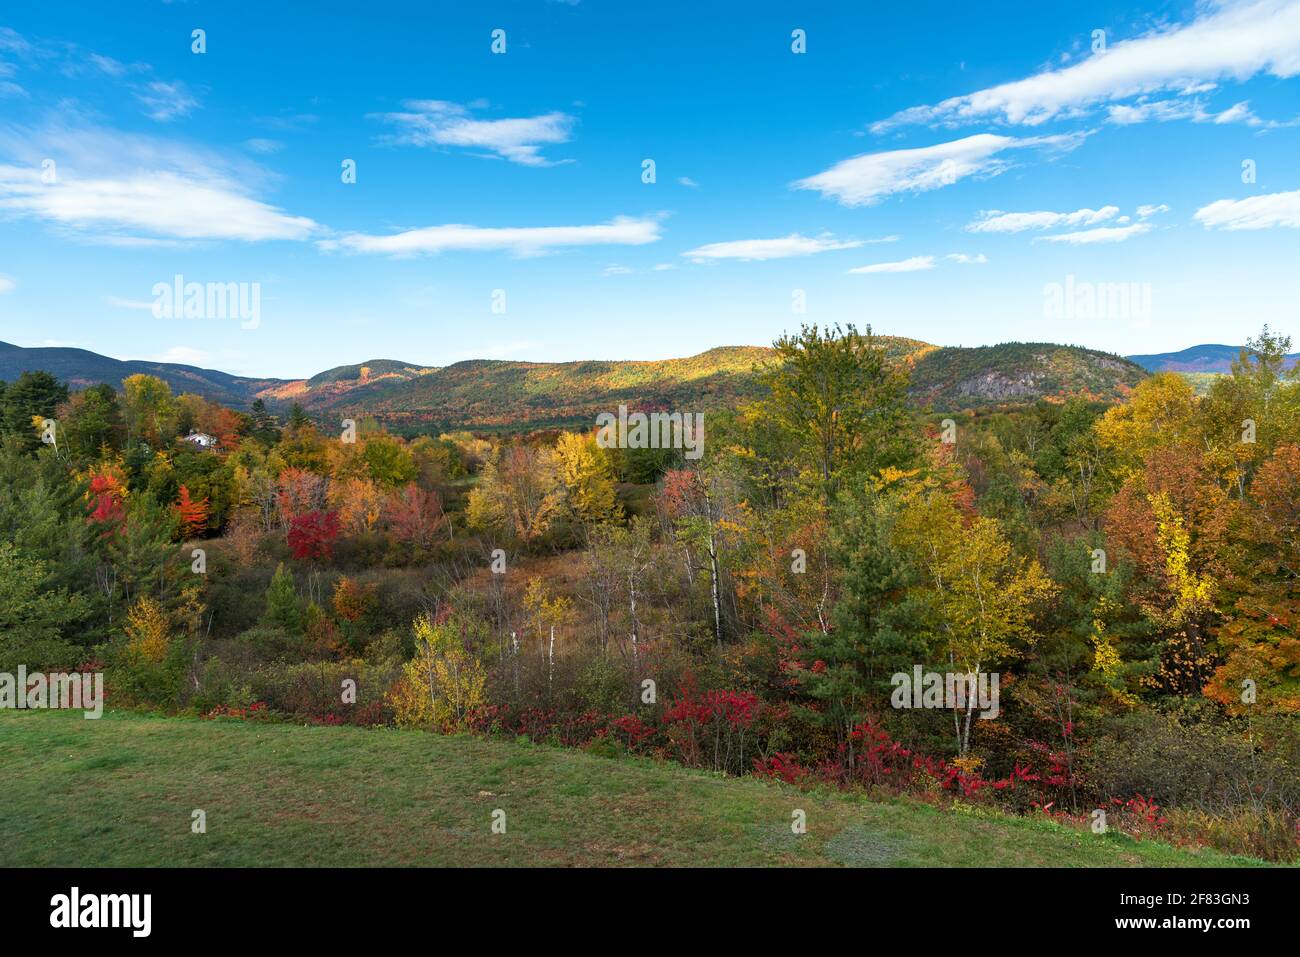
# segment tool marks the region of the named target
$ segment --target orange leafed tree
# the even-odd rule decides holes
[[[328,497],[331,504],[338,514],[341,527],[346,533],[359,534],[371,530],[379,519],[384,496],[375,483],[365,478],[353,477],[331,483]]]
[[[1257,473],[1250,489],[1252,501],[1244,517],[1242,560],[1230,582],[1236,593],[1232,613],[1216,634],[1224,660],[1204,689],[1207,696],[1219,701],[1234,713],[1242,713],[1257,705],[1264,711],[1300,714],[1300,587],[1300,447],[1286,445],[1278,447]]]
[[[447,521],[437,492],[424,490],[413,483],[408,483],[388,496],[384,506],[384,512],[391,532],[396,539],[406,544],[427,548],[433,545]]]
[[[183,537],[188,537],[198,534],[206,529],[210,510],[209,498],[205,496],[202,500],[194,500],[186,486],[181,484],[179,491],[179,497],[175,506],[180,522],[180,530]]]

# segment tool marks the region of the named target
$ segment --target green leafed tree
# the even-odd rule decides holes
[[[851,324],[842,330],[838,325],[824,330],[815,325],[802,327],[798,335],[784,335],[774,343],[775,356],[760,376],[770,394],[758,403],[760,421],[790,441],[804,473],[821,492],[828,506],[848,475],[870,475],[883,467],[905,465],[914,453],[909,426],[906,371],[891,361],[868,327],[864,334]]]

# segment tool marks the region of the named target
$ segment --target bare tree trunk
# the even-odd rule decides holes
[[[519,645],[517,637],[517,632],[512,631],[511,635],[512,649],[512,663],[514,691],[517,697],[519,691]]]
[[[636,615],[636,595],[635,570],[629,572],[629,590],[630,612],[631,643],[634,663],[639,665],[638,646],[638,625]]]
[[[709,544],[709,554],[711,566],[711,593],[715,625],[715,638],[720,648],[722,644],[721,610],[719,586],[719,576],[718,561],[714,535],[710,527]]]
[[[981,669],[981,663],[977,662],[973,675],[973,679],[967,687],[967,696],[965,722],[961,741],[960,756],[966,758],[969,748],[969,738],[975,701],[978,691],[979,684],[978,680]]]

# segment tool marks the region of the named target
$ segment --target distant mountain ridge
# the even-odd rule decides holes
[[[13,382],[23,371],[44,370],[77,389],[105,382],[119,389],[124,378],[139,373],[154,375],[166,381],[175,393],[192,392],[237,408],[246,408],[256,394],[284,380],[244,377],[188,365],[147,360],[120,360],[82,349],[66,347],[42,347],[26,348],[0,341],[0,380]]]
[[[1226,373],[1230,371],[1232,362],[1237,359],[1243,347],[1218,344],[1201,344],[1178,351],[1145,355],[1132,355],[1128,358],[1150,372],[1167,371],[1189,373]],[[1287,356],[1289,366],[1295,365],[1300,359],[1300,353],[1294,353]]]
[[[461,428],[498,429],[572,426],[623,403],[644,408],[693,409],[732,407],[761,393],[757,369],[774,354],[770,348],[753,346],[718,347],[686,358],[643,361],[586,360],[556,363],[472,359],[439,368],[380,358],[329,369],[307,379],[250,378],[187,365],[146,360],[118,360],[81,349],[54,347],[24,348],[0,342],[0,380],[13,381],[24,371],[44,369],[78,389],[105,381],[119,388],[124,377],[141,372],[161,377],[176,392],[193,392],[235,408],[247,408],[257,397],[281,411],[296,401],[316,417],[375,417],[393,429],[406,432]],[[890,356],[911,366],[913,400],[942,411],[1048,399],[1056,402],[1075,396],[1102,401],[1120,400],[1148,373],[1140,366],[1120,356],[1074,346],[1045,343],[1009,343],[975,348],[943,347],[907,337],[877,336],[876,341]]]

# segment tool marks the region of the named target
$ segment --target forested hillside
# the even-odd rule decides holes
[[[649,361],[589,361],[550,363],[474,359],[439,368],[382,359],[333,368],[305,380],[251,379],[166,363],[123,362],[76,349],[25,349],[0,344],[0,379],[16,379],[23,371],[44,369],[77,388],[106,382],[118,389],[126,376],[142,372],[158,376],[177,393],[188,392],[245,411],[259,398],[272,411],[286,412],[294,403],[319,418],[372,417],[401,434],[462,429],[517,430],[575,426],[620,403],[643,408],[727,409],[759,396],[761,368],[774,354],[764,347],[719,347],[688,358]],[[1073,397],[1111,401],[1123,397],[1146,373],[1124,359],[1071,346],[1014,343],[982,348],[937,347],[915,339],[878,335],[874,341],[890,358],[913,366],[910,396],[919,404],[945,412],[1046,398],[1057,402]]]
[[[1284,368],[1289,341],[1263,332],[1203,397],[1172,372],[1138,377],[1116,357],[1024,344],[973,354],[954,381],[982,380],[994,365],[1043,371],[1042,386],[1108,369],[1133,381],[1122,389],[978,403],[954,412],[918,407],[932,353],[849,329],[809,327],[785,335],[759,356],[736,350],[666,363],[471,366],[456,373],[461,404],[483,415],[512,376],[516,395],[568,394],[576,381],[601,383],[600,401],[562,405],[575,427],[396,434],[372,419],[341,429],[334,412],[235,410],[140,373],[113,387],[72,388],[46,372],[23,373],[0,396],[0,671],[100,671],[113,707],[246,720],[384,726],[517,739],[667,761],[713,772],[1051,821],[1085,840],[1111,832],[1286,862],[1300,857],[1300,374]],[[607,404],[623,399],[674,414],[653,443]],[[729,400],[698,411],[673,403],[701,382]],[[433,380],[430,372],[392,380],[405,389]],[[217,438],[213,449],[190,443],[191,429]]]

